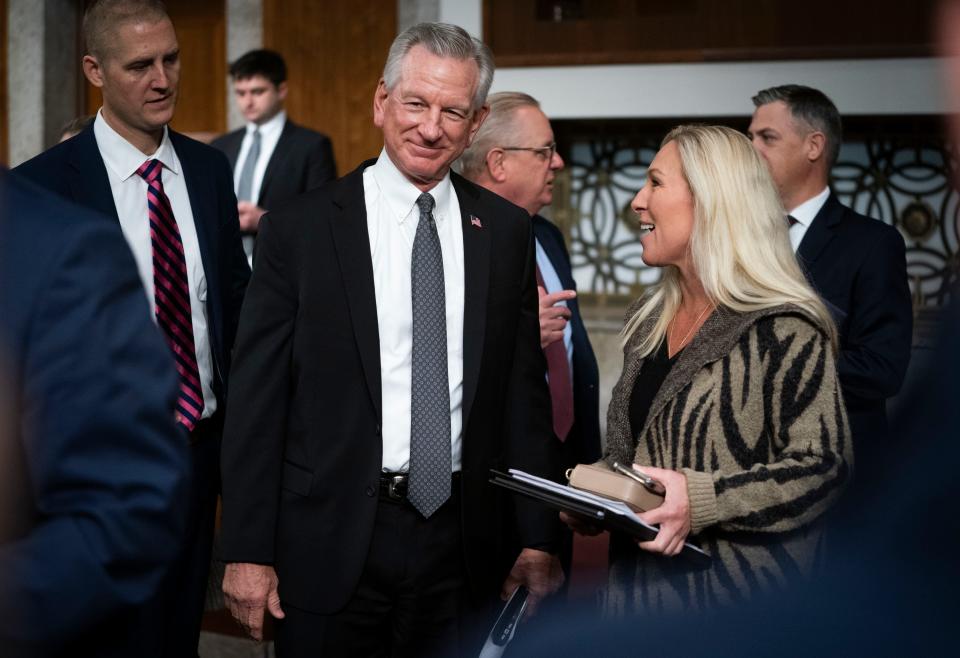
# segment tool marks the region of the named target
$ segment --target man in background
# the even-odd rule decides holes
[[[900,390],[909,361],[912,339],[912,307],[906,272],[904,239],[894,227],[860,214],[841,204],[828,185],[830,171],[837,159],[842,139],[841,119],[836,107],[821,91],[798,85],[786,85],[761,91],[752,99],[756,108],[747,134],[768,165],[788,214],[790,241],[812,285],[834,311],[840,338],[838,370],[853,437],[858,469],[858,489],[863,481],[874,476],[877,460],[897,453],[890,450],[885,401]]]
[[[459,160],[461,172],[465,177],[521,207],[530,214],[534,231],[539,293],[540,340],[547,364],[546,376],[550,390],[554,434],[561,447],[561,469],[565,470],[580,463],[594,463],[600,456],[598,366],[578,307],[569,256],[560,229],[538,213],[552,202],[554,176],[565,164],[558,153],[549,120],[533,97],[519,92],[501,92],[488,97],[490,111],[472,143]],[[570,549],[569,539],[562,554],[565,569],[569,569]]]
[[[164,5],[156,0],[98,0],[87,9],[82,25],[87,53],[81,62],[87,80],[102,91],[103,103],[91,127],[18,167],[15,172],[80,204],[117,220],[136,262],[152,313],[176,359],[179,381],[177,421],[190,453],[190,493],[182,512],[186,521],[179,560],[169,575],[165,591],[144,611],[163,655],[181,657],[196,654],[209,566],[219,481],[218,460],[230,356],[249,269],[239,238],[236,203],[228,163],[220,152],[168,129],[178,97],[180,71],[179,44]]]
[[[282,56],[278,52],[262,49],[248,52],[231,64],[230,70],[237,106],[248,122],[246,126],[215,139],[211,144],[226,154],[234,173],[234,187],[237,196],[240,227],[244,235],[244,250],[252,260],[254,239],[262,214],[288,199],[336,178],[336,169],[331,141],[327,136],[298,125],[288,119],[284,107],[287,90],[287,69]]]

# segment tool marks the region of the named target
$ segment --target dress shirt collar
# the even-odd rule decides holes
[[[94,130],[96,141],[105,164],[110,171],[121,181],[125,181],[136,173],[140,166],[148,159],[159,159],[164,167],[175,174],[180,174],[180,165],[175,151],[170,141],[168,128],[164,125],[162,142],[154,154],[146,155],[116,132],[104,119],[101,109],[98,113],[94,122]]]
[[[789,212],[788,215],[794,218],[797,222],[805,227],[809,227],[829,197],[830,191],[829,187],[825,187],[823,191],[817,195],[807,200]]]
[[[396,167],[384,149],[375,164],[370,168],[391,213],[401,226],[409,216],[419,218],[419,209],[415,214],[411,211],[416,208],[416,202],[422,192],[405,177]],[[452,191],[449,171],[429,192],[435,200],[434,213],[435,220],[439,225],[447,214]]]
[[[273,117],[259,126],[254,123],[247,123],[246,128],[246,134],[250,135],[258,128],[263,139],[274,136],[279,136],[286,122],[287,116],[284,110],[281,110]]]

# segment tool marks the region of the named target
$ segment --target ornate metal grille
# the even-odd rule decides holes
[[[841,150],[839,161],[832,173],[832,186],[841,201],[858,211],[896,226],[904,237],[907,248],[908,274],[916,306],[943,306],[960,265],[960,196],[954,186],[956,159],[943,141],[936,118],[904,119],[857,119]],[[585,122],[558,128],[558,139],[568,138],[567,167],[558,181],[553,217],[567,232],[575,278],[582,293],[601,306],[621,304],[625,299],[638,297],[643,288],[659,280],[659,270],[643,265],[634,214],[628,204],[644,183],[646,171],[667,128],[662,123],[638,128],[622,123],[602,126],[594,137],[583,131],[590,130]],[[616,136],[618,125],[624,130]]]

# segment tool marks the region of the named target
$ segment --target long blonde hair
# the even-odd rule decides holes
[[[837,345],[836,328],[827,308],[806,280],[790,245],[785,213],[768,169],[744,135],[724,126],[682,125],[670,130],[660,147],[675,141],[680,155],[682,171],[694,199],[694,220],[689,248],[695,270],[710,301],[716,306],[739,312],[750,312],[785,304],[793,304],[818,320],[835,350]],[[642,305],[626,324],[621,334],[625,346],[643,321],[660,308],[660,313],[651,332],[638,343],[636,350],[643,356],[653,353],[665,338],[670,323],[681,304],[680,273],[673,265],[665,267],[662,280],[650,290]]]

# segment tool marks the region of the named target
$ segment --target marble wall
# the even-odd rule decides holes
[[[8,104],[9,165],[14,166],[36,155],[56,142],[62,125],[74,117],[78,91],[78,71],[74,60],[77,47],[76,22],[78,18],[78,3],[68,0],[9,0],[7,46]]]

